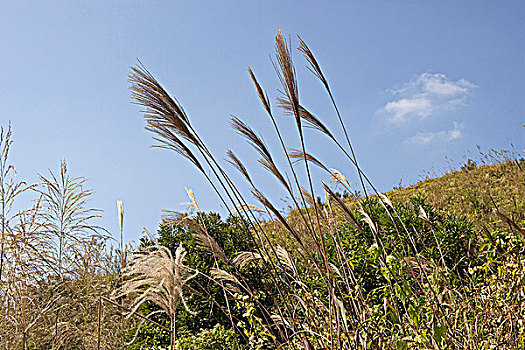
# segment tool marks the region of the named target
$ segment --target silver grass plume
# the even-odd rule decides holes
[[[131,314],[135,313],[144,302],[151,301],[157,305],[173,319],[178,307],[181,302],[189,313],[193,313],[189,309],[184,299],[183,290],[184,285],[191,279],[196,276],[198,272],[192,275],[189,274],[189,268],[183,265],[187,253],[181,244],[176,249],[175,256],[173,256],[170,250],[165,247],[160,245],[155,241],[154,245],[148,247],[144,250],[133,254],[128,265],[124,270],[124,281],[119,290],[114,293],[115,297],[128,296],[131,300]]]

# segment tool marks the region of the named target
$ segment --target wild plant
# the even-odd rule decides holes
[[[246,166],[233,151],[228,150],[229,163],[244,177],[251,189],[250,193],[265,210],[270,220],[262,220],[255,212],[262,209],[249,205],[250,201],[199,135],[179,101],[172,97],[142,64],[131,68],[130,81],[133,101],[142,107],[148,130],[153,133],[159,147],[175,151],[190,161],[205,177],[230,215],[237,216],[248,234],[250,249],[223,258],[209,276],[221,285],[226,295],[225,301],[232,300],[235,305],[226,307],[234,333],[240,338],[237,348],[245,344],[249,347],[309,348],[454,348],[476,343],[464,340],[462,326],[457,325],[458,315],[451,317],[460,300],[469,297],[469,269],[487,262],[479,250],[479,238],[473,236],[471,227],[461,219],[440,217],[422,202],[415,202],[409,207],[396,205],[378,191],[360,166],[346,127],[328,82],[311,50],[300,37],[298,49],[307,61],[311,72],[319,79],[335,110],[346,142],[345,146],[323,122],[305,107],[299,96],[299,85],[292,57],[291,42],[279,32],[275,38],[275,58],[272,62],[281,87],[276,106],[294,119],[299,141],[298,149],[292,149],[284,138],[268,95],[259,83],[252,68],[249,72],[265,114],[269,117],[287,164],[285,170],[279,166],[275,156],[260,135],[238,117],[231,118],[232,127],[253,147],[260,157],[259,162],[275,179],[292,204],[289,214],[283,214],[264,193],[264,185],[250,174]],[[341,151],[355,170],[362,195],[351,189],[347,180],[340,172],[327,166],[312,154],[304,130],[309,125],[324,135]],[[352,194],[352,202],[339,197],[328,183],[316,184],[312,165],[321,169]],[[223,251],[210,234],[204,231],[200,240],[216,262]],[[258,272],[263,283],[263,290],[259,290],[246,278],[249,265]],[[240,318],[231,311],[237,306],[247,311]],[[320,187],[325,193],[326,202],[316,200]],[[512,336],[509,344],[515,344],[521,338]],[[295,165],[299,161],[305,167],[301,170]]]
[[[33,188],[38,195],[32,208],[19,212],[11,218],[8,231],[3,234],[5,239],[4,252],[10,264],[4,264],[4,278],[2,282],[3,302],[1,312],[0,342],[5,349],[56,348],[82,349],[95,347],[96,339],[96,311],[98,296],[103,295],[109,296],[114,283],[110,273],[104,235],[98,227],[91,222],[97,217],[96,211],[86,208],[92,191],[83,189],[84,178],[70,178],[64,161],[59,178],[52,173],[49,178],[41,177],[42,183],[24,187]],[[109,341],[113,335],[114,326],[106,323],[105,339]],[[110,320],[113,313],[109,312],[104,320]],[[19,184],[19,191],[24,188]]]
[[[265,110],[272,122],[288,162],[289,168],[294,180],[293,185],[287,180],[287,176],[278,168],[270,151],[263,140],[245,123],[236,117],[232,118],[232,125],[261,155],[260,164],[273,174],[292,200],[307,232],[298,232],[276,208],[257,186],[248,173],[245,166],[233,152],[229,151],[230,161],[244,176],[252,187],[251,193],[265,208],[268,212],[278,220],[300,246],[296,253],[305,265],[314,266],[312,271],[319,277],[326,288],[329,336],[327,340],[317,339],[318,346],[335,345],[341,331],[341,323],[337,321],[336,313],[341,313],[341,300],[335,295],[342,291],[334,289],[335,276],[328,262],[322,224],[321,208],[313,199],[315,195],[310,166],[314,158],[307,153],[302,123],[308,123],[328,136],[343,150],[357,170],[361,181],[367,179],[355,160],[355,155],[350,156],[323,123],[299,103],[297,81],[289,44],[279,32],[276,38],[276,62],[274,66],[284,92],[278,100],[279,106],[294,116],[300,141],[300,154],[303,158],[309,190],[304,190],[299,182],[297,172],[293,166],[289,152],[276,121],[267,95],[257,81],[252,70],[249,71]],[[261,259],[261,268],[268,277],[268,290],[274,285],[276,294],[272,295],[276,306],[273,310],[279,314],[275,315],[259,305],[268,330],[277,344],[281,341],[292,343],[297,341],[289,336],[299,337],[304,344],[308,344],[309,339],[313,334],[303,330],[295,323],[290,323],[291,329],[276,326],[271,316],[277,316],[284,320],[286,313],[293,314],[293,307],[288,297],[293,294],[293,281],[287,276],[279,273],[283,265],[260,220],[254,216],[246,200],[223,168],[217,161],[193,128],[188,117],[176,99],[172,98],[143,66],[133,67],[130,77],[132,94],[135,101],[146,108],[144,111],[148,130],[156,134],[155,139],[161,143],[159,147],[171,149],[187,158],[199,169],[208,180],[229,212],[236,208],[242,221],[251,235],[254,254],[267,257],[274,256],[276,259]],[[336,107],[330,88],[310,50],[301,39],[300,51],[305,54],[314,72],[322,81]],[[249,286],[242,283],[243,278],[235,264],[231,264],[230,271],[243,288],[257,303],[257,299]],[[210,169],[217,183],[208,175],[197,156],[189,148],[194,147]],[[305,245],[305,237],[314,244],[314,250]],[[346,133],[351,154],[353,149]],[[327,169],[321,162],[322,168]],[[358,224],[354,217],[354,223]]]
[[[6,247],[8,235],[12,233],[10,222],[17,217],[10,215],[15,198],[32,186],[27,186],[24,182],[17,181],[16,176],[16,168],[11,164],[9,164],[9,153],[12,142],[11,138],[12,134],[11,126],[9,125],[6,131],[2,126],[0,129],[0,212],[0,272],[0,290],[3,290],[2,279],[5,268],[4,264],[11,259],[6,259]]]
[[[188,268],[184,266],[184,261],[186,253],[182,245],[179,244],[174,257],[169,249],[157,243],[133,254],[128,265],[123,272],[124,281],[114,297],[128,296],[131,301],[131,310],[127,317],[131,317],[140,307],[144,303],[150,301],[157,305],[170,317],[171,328],[170,337],[171,346],[174,350],[176,333],[175,324],[175,316],[180,303],[190,312],[186,304],[183,293],[183,287],[189,280],[195,276],[189,274]],[[145,316],[147,319],[160,311],[155,311]],[[137,333],[140,329],[140,324]]]

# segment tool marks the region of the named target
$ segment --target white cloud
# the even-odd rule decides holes
[[[444,74],[436,73],[422,73],[400,87],[388,91],[396,98],[377,111],[377,113],[385,115],[388,122],[397,123],[399,124],[414,119],[423,119],[433,114],[440,113],[447,110],[453,110],[465,105],[467,95],[471,90],[477,86],[464,79],[453,81],[449,80]]]
[[[425,98],[418,98],[408,99],[404,98],[399,100],[389,102],[384,106],[384,110],[392,116],[388,119],[393,122],[403,122],[407,115],[418,115],[424,117],[428,116],[430,114],[432,106],[430,100]]]
[[[464,129],[464,123],[453,122],[453,129],[449,130],[443,130],[435,132],[420,132],[416,134],[416,135],[405,140],[405,143],[409,144],[424,145],[434,144],[438,143],[449,142],[458,139],[462,136],[462,129]]]

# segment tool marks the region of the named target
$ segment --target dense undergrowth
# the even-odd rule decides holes
[[[250,77],[289,164],[280,166],[262,138],[239,118],[232,118],[232,127],[254,147],[261,166],[268,170],[291,203],[289,213],[280,212],[265,194],[263,186],[232,151],[227,152],[231,166],[222,165],[200,137],[183,109],[142,65],[132,68],[130,76],[132,98],[143,107],[147,128],[162,147],[177,152],[191,162],[209,182],[228,214],[224,220],[218,214],[201,212],[192,190],[188,191],[192,209],[185,213],[167,212],[157,234],[147,233],[137,246],[111,249],[108,233],[92,224],[98,213],[88,208],[91,191],[85,189],[85,179],[70,177],[64,162],[58,175],[43,176],[40,184],[28,185],[18,180],[8,161],[10,131],[1,133],[0,191],[2,208],[0,342],[8,349],[481,349],[525,349],[525,230],[524,159],[493,153],[481,156],[479,167],[471,160],[460,169],[405,189],[379,194],[360,167],[328,83],[311,51],[300,38],[298,48],[320,81],[337,114],[345,140],[341,143],[330,130],[300,102],[290,43],[279,33],[276,37],[275,70],[283,88],[276,105],[295,119],[300,145],[292,152],[282,134],[270,101],[251,69]],[[345,177],[308,153],[304,124],[312,126],[328,138],[348,159],[348,167],[355,168],[357,188],[351,188]],[[22,191],[33,191],[36,199],[33,208],[17,213],[10,213],[13,202]],[[231,169],[238,170],[251,190],[245,194],[232,179]],[[326,172],[326,176],[313,176],[313,166]],[[250,205],[255,198],[261,207]]]

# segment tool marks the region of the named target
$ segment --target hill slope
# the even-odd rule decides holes
[[[525,159],[518,161],[508,159],[495,164],[478,166],[470,161],[459,170],[448,173],[440,177],[423,181],[409,187],[390,191],[386,194],[394,201],[406,202],[412,196],[419,195],[425,197],[429,203],[438,209],[454,215],[464,215],[474,223],[477,229],[483,229],[494,225],[498,226],[505,225],[508,230],[509,221],[523,225],[525,221]]]

